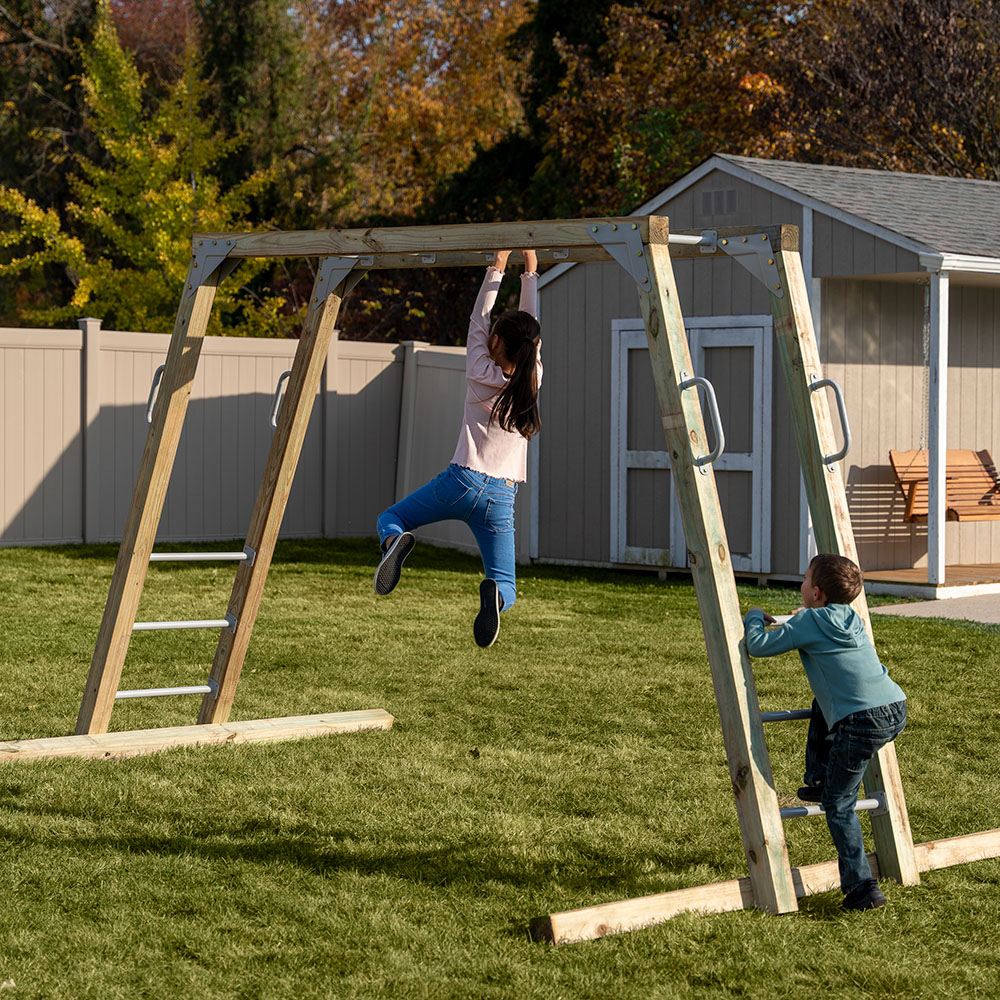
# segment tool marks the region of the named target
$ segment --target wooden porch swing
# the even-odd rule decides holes
[[[947,450],[946,455],[946,520],[951,521],[978,521],[1000,519],[1000,481],[989,450]],[[889,450],[889,458],[894,474],[905,499],[904,522],[928,523],[928,486],[929,482],[928,451],[921,449],[904,451]]]

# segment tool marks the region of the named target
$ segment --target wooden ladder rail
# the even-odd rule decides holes
[[[75,730],[77,734],[103,733],[107,731],[167,491],[217,285],[233,266],[220,256],[206,274],[206,253],[194,254],[190,264],[146,441],[86,684]]]
[[[709,451],[698,394],[682,390],[683,375],[694,372],[666,239],[659,243],[648,242],[643,248],[651,278],[646,286],[637,280],[640,307],[644,320],[653,372],[698,602],[755,906],[771,914],[796,911],[798,904],[750,662],[743,643],[742,619],[716,481],[711,465],[696,465],[693,452],[703,455]]]
[[[857,551],[843,482],[838,465],[825,460],[837,450],[827,396],[812,390],[812,383],[823,376],[799,252],[780,248],[774,256],[784,296],[770,295],[778,353],[787,385],[803,478],[819,551],[839,554],[858,562]],[[885,792],[886,813],[870,817],[881,874],[904,884],[914,884],[920,881],[894,743],[883,747],[870,764],[864,779],[865,793]],[[853,603],[871,637],[872,629],[864,590]]]
[[[217,684],[217,692],[204,695],[197,721],[201,724],[227,723],[255,621],[324,366],[336,334],[335,326],[342,298],[362,273],[345,265],[337,272],[338,257],[322,258],[305,320],[251,519],[246,544],[255,553],[252,565],[243,562],[238,568],[227,611],[237,620],[234,629],[221,631],[209,679]]]

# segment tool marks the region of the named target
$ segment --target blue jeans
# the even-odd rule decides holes
[[[807,740],[805,779],[807,783],[823,782],[822,804],[830,832],[837,851],[841,890],[846,893],[859,883],[873,876],[866,856],[860,823],[854,808],[867,766],[881,747],[895,739],[903,730],[906,722],[906,702],[902,701],[856,712],[844,717],[830,731],[814,699]]]
[[[377,519],[377,528],[380,544],[388,537],[431,523],[446,520],[461,520],[468,524],[478,544],[486,577],[496,581],[502,602],[502,611],[510,610],[516,600],[514,522],[514,506],[517,482],[500,479],[453,464],[428,483],[384,511]]]

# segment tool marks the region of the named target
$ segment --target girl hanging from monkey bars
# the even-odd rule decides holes
[[[481,554],[486,578],[480,584],[480,608],[473,625],[474,639],[481,648],[491,646],[498,636],[500,613],[511,609],[516,600],[514,506],[518,484],[526,478],[527,441],[541,428],[537,400],[542,375],[540,327],[537,318],[537,260],[535,250],[521,250],[526,270],[521,276],[520,309],[504,312],[490,326],[490,314],[498,293],[510,251],[497,251],[486,273],[470,318],[466,368],[467,388],[462,426],[451,464],[435,478],[383,512],[377,519],[377,530],[383,554],[373,580],[376,594],[389,594],[399,582],[402,564],[416,542],[411,531],[423,525],[450,519],[466,521],[473,533]]]

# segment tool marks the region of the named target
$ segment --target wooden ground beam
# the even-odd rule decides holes
[[[357,711],[243,721],[220,724],[205,724],[121,732],[101,733],[0,742],[0,762],[16,762],[69,757],[104,759],[122,759],[174,748],[226,744],[275,742],[370,730],[390,729],[395,718],[380,708]]]
[[[749,877],[737,879],[551,914],[531,920],[530,931],[533,940],[558,944],[573,943],[655,926],[683,912],[710,914],[753,908],[754,902]],[[1000,857],[1000,829],[915,844],[914,852],[919,871],[928,871],[976,861]],[[791,869],[797,898],[839,888],[838,863],[831,861]],[[879,869],[877,855],[872,853],[868,857],[874,876],[884,875]]]

